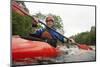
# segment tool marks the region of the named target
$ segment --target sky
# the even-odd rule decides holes
[[[69,37],[76,34],[81,32],[90,31],[92,25],[93,27],[95,24],[95,7],[83,6],[69,5],[54,4],[48,4],[44,3],[46,4],[42,3],[30,3],[26,2],[28,3],[25,2],[26,7],[28,8],[31,15],[33,15],[40,12],[43,14],[49,14],[49,13],[60,16],[62,19],[63,24],[64,28],[64,33],[65,31],[64,35],[67,37]]]

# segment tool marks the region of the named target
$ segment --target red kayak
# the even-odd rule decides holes
[[[85,44],[81,44],[77,46],[81,49],[88,50],[93,50],[93,49]]]
[[[56,57],[58,54],[57,50],[53,47],[47,43],[38,41],[33,41],[27,40],[17,37],[13,37],[12,40],[12,53],[13,61],[16,61],[21,59],[30,58],[43,57]]]

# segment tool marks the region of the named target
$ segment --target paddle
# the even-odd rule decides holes
[[[53,29],[49,27],[44,23],[42,21],[38,20],[38,22],[42,24],[48,28],[49,29],[53,31],[67,39],[69,42],[70,39],[61,34]],[[35,21],[37,20],[33,19],[35,18],[31,16],[27,13],[21,9],[17,7],[13,2],[12,5],[12,6],[19,10],[20,11],[24,14],[31,18]]]

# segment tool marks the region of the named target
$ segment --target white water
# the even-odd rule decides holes
[[[95,50],[85,50],[79,49],[76,45],[76,47],[67,48],[63,48],[62,46],[61,50],[63,51],[67,51],[67,54],[63,54],[63,55],[58,57],[55,59],[57,63],[58,62],[75,62],[79,61],[77,62],[82,61],[94,61],[95,59]]]

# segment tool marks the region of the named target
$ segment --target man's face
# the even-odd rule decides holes
[[[46,22],[47,26],[51,28],[54,24],[52,20],[49,20]]]

